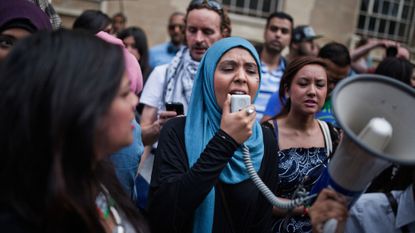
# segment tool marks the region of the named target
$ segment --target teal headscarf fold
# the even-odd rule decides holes
[[[190,168],[197,160],[209,141],[220,128],[222,112],[216,101],[214,86],[214,75],[217,64],[225,53],[234,48],[243,48],[250,52],[250,53],[257,63],[259,75],[261,81],[260,62],[259,57],[254,47],[247,40],[237,37],[229,37],[216,42],[208,49],[201,61],[195,78],[185,126],[185,142]],[[212,233],[215,197],[214,187],[198,208],[195,214],[193,230],[194,233]],[[222,182],[233,184],[241,182],[249,178],[243,162],[242,150],[239,147],[229,162],[222,172],[219,178]],[[244,144],[248,146],[254,167],[258,171],[262,160],[264,147],[261,127],[259,123],[255,122],[253,128],[253,134]]]

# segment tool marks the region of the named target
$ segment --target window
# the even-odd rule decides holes
[[[268,17],[268,15],[280,9],[280,5],[282,1],[283,0],[221,0],[222,4],[227,7],[228,10],[233,13],[251,16],[264,18]]]
[[[360,9],[357,28],[357,34],[373,37],[389,39],[399,41],[407,44],[412,42],[414,27],[413,23],[414,17],[415,1],[411,0],[361,0],[361,4]]]

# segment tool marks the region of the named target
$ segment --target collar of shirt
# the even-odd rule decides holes
[[[271,75],[275,76],[276,74],[280,72],[284,72],[286,67],[286,62],[284,57],[280,56],[279,64],[277,68],[273,70],[269,70],[265,63],[261,60],[261,72],[264,73],[271,73]]]
[[[415,205],[414,194],[412,185],[411,185],[403,192],[402,192],[400,196],[395,198],[399,198],[398,203],[398,207],[396,219],[395,223],[395,227],[398,229],[406,225],[413,223],[415,223]]]
[[[184,45],[175,46],[172,42],[168,42],[167,47],[167,51],[168,53],[173,55],[177,53],[180,49],[184,47]]]
[[[190,54],[190,50],[188,48],[187,50],[183,56],[185,66],[190,65],[188,64],[195,66],[196,66],[196,71],[198,67],[198,66],[200,62],[201,61],[197,61],[193,60],[193,59]],[[185,49],[184,47],[183,49]]]

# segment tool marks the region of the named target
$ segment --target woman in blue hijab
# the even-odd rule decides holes
[[[209,233],[244,232],[271,232],[271,206],[250,180],[243,163],[241,145],[245,144],[249,149],[254,166],[259,175],[271,190],[275,190],[278,183],[276,145],[270,128],[261,127],[255,119],[253,104],[238,112],[230,113],[230,99],[232,94],[249,94],[253,103],[257,94],[261,77],[258,54],[250,43],[242,38],[230,37],[217,42],[210,47],[201,62],[196,76],[187,117],[179,117],[171,120],[163,126],[155,159],[150,189],[150,197],[148,211],[152,232]]]

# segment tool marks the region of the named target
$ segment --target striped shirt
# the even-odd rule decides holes
[[[260,87],[259,92],[254,104],[256,109],[257,114],[256,117],[258,121],[262,118],[266,108],[268,102],[273,93],[278,92],[281,78],[282,77],[286,67],[286,63],[285,58],[281,57],[278,68],[273,70],[269,70],[265,63],[261,62],[261,68],[262,78]]]

